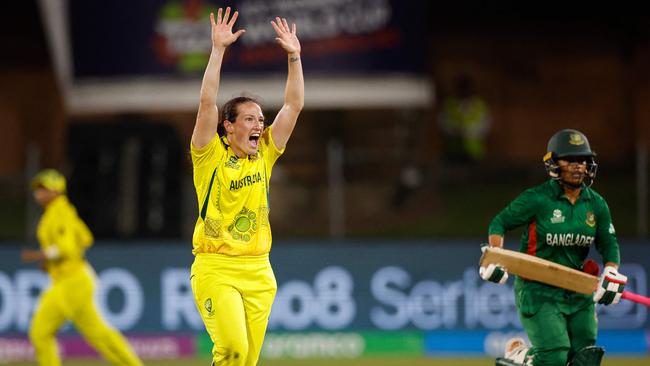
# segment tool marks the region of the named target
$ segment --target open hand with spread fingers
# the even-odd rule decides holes
[[[218,9],[216,20],[213,13],[210,13],[211,30],[212,44],[213,48],[225,48],[235,42],[245,31],[243,28],[233,33],[232,30],[234,25],[238,17],[238,13],[236,10],[230,18],[231,7],[227,7],[224,14],[222,7]]]
[[[620,274],[616,268],[612,266],[606,266],[601,276],[595,293],[593,297],[594,302],[605,305],[616,304],[619,302],[624,291],[625,286],[627,283],[627,276]]]
[[[290,28],[285,18],[276,17],[276,19],[271,21],[271,25],[272,25],[277,35],[276,40],[285,51],[289,54],[300,54],[301,50],[301,46],[296,34],[297,28],[295,22]]]

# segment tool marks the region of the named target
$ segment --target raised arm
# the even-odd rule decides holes
[[[195,147],[200,148],[208,144],[216,134],[219,116],[216,103],[220,80],[220,75],[223,58],[226,48],[237,40],[245,31],[242,29],[234,33],[232,31],[234,24],[238,17],[238,12],[235,11],[229,21],[231,8],[227,7],[222,17],[222,8],[219,8],[216,20],[213,13],[210,14],[212,47],[209,59],[204,75],[201,86],[199,107],[191,141]]]
[[[301,46],[296,34],[296,26],[294,23],[290,29],[287,20],[276,17],[275,21],[270,21],[277,35],[276,39],[279,44],[288,54],[288,73],[283,106],[278,113],[273,124],[273,136],[274,142],[277,148],[282,149],[285,147],[295,126],[298,116],[302,109],[304,104],[304,81],[301,60],[300,58]]]

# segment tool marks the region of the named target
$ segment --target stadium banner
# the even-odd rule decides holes
[[[443,355],[458,353],[494,354],[512,334],[523,333],[515,311],[512,279],[504,287],[480,280],[476,271],[480,252],[477,243],[463,241],[409,242],[405,241],[311,242],[276,242],[271,254],[271,260],[278,283],[278,291],[270,319],[265,354],[269,357],[300,357],[300,352],[345,355],[353,357],[385,352]],[[130,337],[191,335],[195,337],[193,349],[174,343],[181,354],[196,352],[212,346],[201,343],[205,330],[195,306],[189,283],[189,270],[193,259],[189,243],[99,242],[88,251],[88,259],[96,270],[99,282],[96,299],[107,321]],[[20,263],[20,246],[3,245],[0,249],[0,352],[17,352],[25,347],[3,347],[25,337],[33,310],[40,292],[48,285],[47,275],[35,267]],[[608,353],[647,353],[650,324],[646,306],[622,300],[617,306],[598,306],[599,343],[607,344]],[[647,296],[648,269],[650,265],[650,247],[647,243],[622,241],[622,270],[629,278],[628,290]],[[77,335],[70,325],[61,331],[63,338]],[[327,349],[313,349],[317,343],[329,344]]]
[[[423,333],[418,331],[403,332],[403,331],[395,332],[342,332],[280,333],[270,332],[266,337],[261,356],[268,359],[291,358],[297,359],[314,358],[348,358],[394,356],[422,356],[424,352]]]
[[[129,335],[127,339],[132,348],[144,360],[175,360],[185,358],[195,358],[198,354],[196,347],[196,336],[192,334],[165,334],[161,335]],[[16,337],[6,337],[0,336],[0,364],[31,361],[35,361],[34,349],[28,338],[24,336]],[[59,352],[62,358],[99,358],[97,352],[83,339],[77,335],[64,335],[57,339]]]
[[[262,74],[286,72],[286,55],[276,43],[270,21],[277,16],[286,17],[289,23],[297,23],[302,52],[307,74],[364,74],[399,73],[424,74],[426,70],[426,55],[421,43],[427,31],[428,3],[391,0],[341,0],[319,1],[285,0],[232,0],[227,5],[240,12],[234,30],[246,29],[246,33],[228,49],[223,68],[234,74]],[[144,2],[117,0],[104,3],[83,1],[69,2],[67,16],[70,22],[70,47],[72,51],[72,73],[75,81],[94,79],[146,77],[169,77],[173,78],[200,77],[203,73],[211,47],[209,13],[224,4],[213,0],[152,0]]]

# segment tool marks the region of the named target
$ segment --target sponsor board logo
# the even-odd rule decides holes
[[[365,345],[364,337],[357,333],[323,333],[312,333],[266,334],[261,356],[268,359],[287,358],[305,359],[308,358],[358,358],[364,353]]]
[[[480,280],[475,267],[467,267],[450,279],[442,281],[437,278],[435,273],[425,277],[416,267],[381,265],[374,268],[354,268],[346,266],[326,266],[295,271],[293,275],[280,277],[277,294],[269,322],[269,332],[285,332],[317,331],[342,332],[360,329],[383,331],[478,329],[495,330],[520,328],[511,286],[499,286]],[[98,272],[97,304],[106,320],[122,331],[200,331],[205,328],[196,307],[190,284],[190,269],[186,267],[164,267],[156,274],[151,266],[146,269],[109,267]],[[0,271],[0,334],[26,333],[41,291],[48,287],[49,281],[45,273],[34,269],[18,269],[14,271]],[[598,307],[600,329],[636,329],[647,326],[648,317],[647,308],[642,305],[623,300],[618,306]],[[628,276],[627,290],[640,294],[647,294],[647,272],[642,264],[623,263],[620,271]],[[206,309],[204,299],[200,306],[202,312]]]
[[[34,351],[33,347],[27,338],[0,338],[0,363],[5,363],[25,361],[30,361],[34,360]]]
[[[175,359],[187,357],[194,357],[196,354],[194,346],[195,341],[194,337],[185,335],[168,335],[164,336],[128,336],[128,343],[139,357],[146,360],[152,360]],[[33,347],[27,337],[14,337],[8,338],[0,337],[0,364],[18,362],[32,361],[36,359]],[[97,353],[85,340],[78,336],[63,336],[57,340],[58,347],[62,354],[66,358],[99,358]]]

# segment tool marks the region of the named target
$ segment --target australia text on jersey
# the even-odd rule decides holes
[[[238,180],[231,180],[229,188],[231,191],[240,189],[241,188],[245,186],[249,186],[251,185],[262,181],[262,177],[260,173],[259,172],[252,175],[248,175]]]

